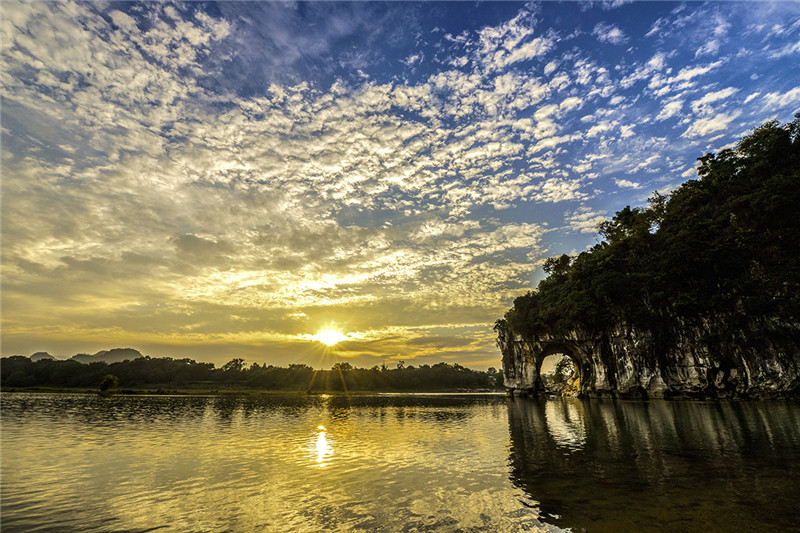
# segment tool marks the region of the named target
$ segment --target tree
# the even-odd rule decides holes
[[[106,374],[99,385],[99,390],[105,392],[112,388],[116,387],[119,383],[119,379],[116,375]]]
[[[571,377],[575,370],[574,364],[569,356],[563,356],[557,363],[554,370],[552,378],[552,382],[557,384],[564,383]]]
[[[565,275],[568,271],[572,260],[569,255],[563,254],[560,256],[556,256],[546,259],[543,265],[544,272],[549,276],[560,276]]]
[[[617,242],[628,237],[649,231],[652,224],[652,219],[647,209],[639,208],[633,208],[626,206],[625,208],[617,212],[614,217],[610,220],[600,223],[599,228],[599,232],[602,237],[610,242]]]
[[[226,363],[222,366],[221,370],[227,373],[230,372],[239,372],[243,371],[245,367],[245,363],[243,359],[239,358],[235,358],[230,361]]]

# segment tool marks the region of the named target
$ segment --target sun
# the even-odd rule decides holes
[[[312,336],[311,338],[324,344],[330,346],[332,346],[344,340],[348,339],[348,336],[343,334],[337,330],[329,329],[323,329],[325,330],[320,330],[317,334]]]

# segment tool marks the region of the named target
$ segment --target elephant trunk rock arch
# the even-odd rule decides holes
[[[591,347],[591,343],[578,339],[564,339],[542,338],[535,340],[526,340],[501,336],[499,342],[503,355],[504,384],[511,394],[525,395],[544,393],[545,388],[540,375],[542,363],[547,356],[563,353],[572,359],[579,375],[579,396],[613,396],[613,387],[608,380],[608,372],[605,363],[597,357]]]
[[[498,334],[497,343],[502,353],[505,386],[509,393],[517,395],[535,395],[545,391],[539,372],[543,359],[549,355],[563,353],[572,357],[580,374],[579,397],[676,398],[797,397],[800,393],[800,348],[792,336],[768,334],[757,329],[750,332],[738,331],[731,338],[749,338],[748,342],[717,342],[711,345],[707,339],[725,337],[709,335],[709,331],[729,331],[724,322],[705,321],[698,326],[687,326],[669,342],[656,339],[652,332],[639,330],[624,324],[606,331],[588,332],[579,329],[539,334],[527,339],[514,334],[502,320],[494,326]]]

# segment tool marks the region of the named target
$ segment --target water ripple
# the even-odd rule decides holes
[[[688,519],[702,530],[715,531],[715,521],[706,519],[705,509],[734,499],[740,503],[767,497],[771,512],[790,507],[767,489],[771,484],[795,495],[780,474],[797,475],[798,407],[777,406],[770,411],[737,407],[730,412],[689,405],[559,402],[507,403],[504,398],[391,396],[226,398],[3,394],[0,469],[3,529],[33,531],[221,531],[554,531],[587,523],[602,532],[604,524],[652,524],[652,520]],[[742,512],[733,511],[742,529],[754,529],[755,519],[742,523]],[[708,482],[698,490],[695,471],[702,471]],[[630,513],[633,500],[639,502],[634,514],[621,519],[620,510]],[[689,494],[700,498],[693,507],[683,505]],[[584,517],[586,511],[604,519],[592,522]]]

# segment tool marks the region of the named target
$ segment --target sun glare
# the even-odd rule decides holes
[[[318,426],[319,433],[318,433],[314,448],[315,455],[316,455],[315,459],[318,466],[323,467],[327,465],[331,456],[333,455],[333,449],[328,440],[324,426]]]
[[[313,339],[329,346],[332,346],[344,340],[348,339],[348,336],[345,335],[338,331],[330,329],[326,329],[318,332],[316,335],[312,336]]]

